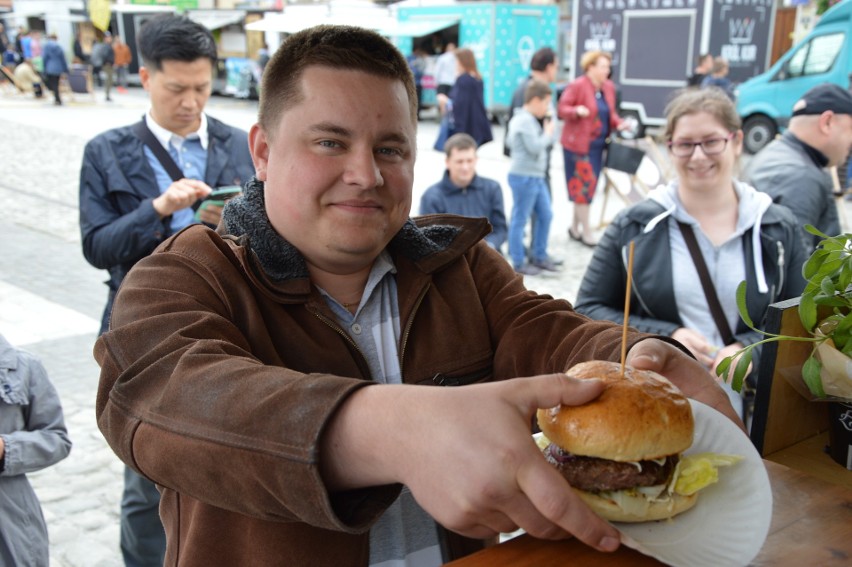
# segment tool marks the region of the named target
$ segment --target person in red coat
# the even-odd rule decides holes
[[[611,67],[611,55],[602,51],[588,51],[581,58],[581,65],[585,73],[569,84],[560,97],[557,110],[558,116],[564,123],[561,139],[564,152],[564,165],[569,199],[574,203],[573,221],[567,232],[570,238],[591,247],[596,245],[589,221],[589,206],[594,196],[603,161],[603,153],[610,133],[627,127],[616,112],[615,86],[608,78]]]

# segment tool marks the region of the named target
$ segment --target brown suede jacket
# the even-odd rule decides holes
[[[264,213],[260,221],[239,208],[257,197],[258,183],[248,185],[247,200],[226,208],[223,236],[196,224],[172,237],[130,271],[117,296],[110,331],[98,340],[94,353],[102,369],[97,405],[98,425],[113,449],[124,462],[159,485],[162,491],[161,514],[168,538],[166,565],[261,565],[362,566],[368,563],[369,527],[398,496],[398,484],[340,493],[328,492],[319,471],[319,440],[336,409],[356,389],[371,384],[366,361],[308,279],[304,258],[287,242],[273,234]],[[399,347],[404,383],[453,386],[561,371],[585,359],[619,359],[621,330],[612,323],[591,321],[575,312],[568,302],[528,291],[510,265],[481,239],[489,231],[486,220],[437,215],[408,222],[388,246],[396,266],[402,338]],[[472,542],[441,530],[448,560],[473,550]],[[648,335],[631,334],[631,345]]]

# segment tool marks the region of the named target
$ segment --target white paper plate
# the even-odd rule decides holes
[[[747,565],[756,557],[763,545],[769,530],[772,513],[772,494],[768,476],[763,461],[747,436],[727,418],[715,410],[699,402],[690,399],[695,419],[695,435],[693,445],[685,454],[708,452],[742,455],[744,459],[733,466],[720,468],[719,482],[702,490],[694,508],[667,521],[634,524],[618,523],[613,524],[623,535],[623,543],[643,553],[675,567],[710,567]]]

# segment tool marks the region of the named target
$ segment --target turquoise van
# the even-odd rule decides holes
[[[755,153],[772,140],[781,129],[785,127],[791,115],[793,105],[806,91],[820,83],[830,82],[846,88],[850,87],[850,72],[852,68],[852,57],[850,53],[850,36],[852,32],[852,0],[843,0],[823,14],[814,28],[804,39],[789,50],[766,72],[742,83],[736,91],[738,112],[743,120],[744,145],[747,152]]]

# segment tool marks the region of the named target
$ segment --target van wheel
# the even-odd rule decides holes
[[[750,154],[754,154],[759,151],[775,138],[777,131],[777,125],[772,119],[764,115],[754,115],[746,119],[743,124],[744,140],[744,149]]]

